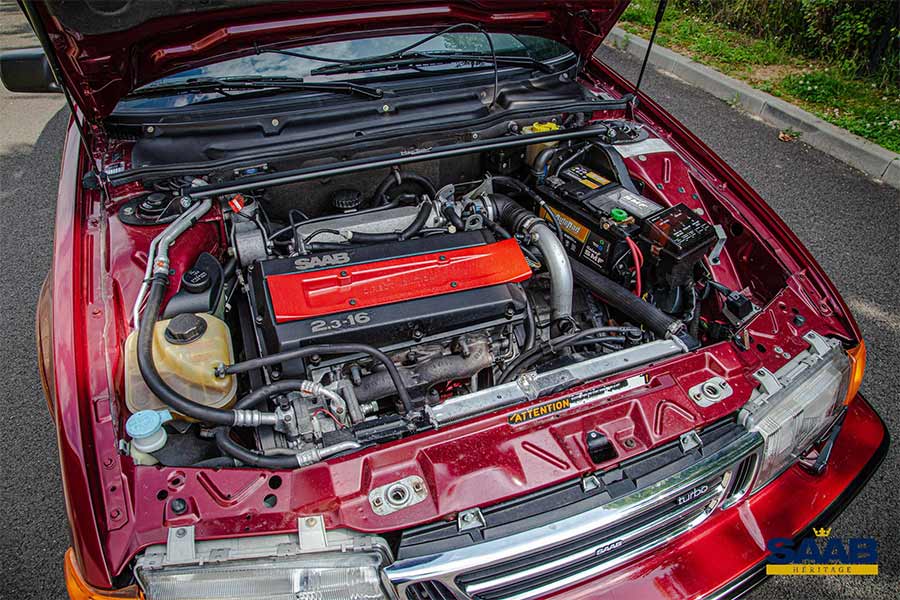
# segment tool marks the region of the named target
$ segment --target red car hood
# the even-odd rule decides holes
[[[170,74],[221,60],[253,53],[253,43],[293,45],[372,34],[375,29],[403,29],[407,32],[432,30],[460,22],[478,23],[489,31],[531,34],[555,38],[586,57],[592,55],[630,0],[452,0],[437,3],[408,0],[322,0],[314,2],[265,2],[242,0],[207,0],[201,4],[188,0],[93,0],[87,1],[55,0],[39,3],[21,0],[22,6],[44,40],[45,50],[55,56],[64,87],[89,121],[96,124],[111,113],[117,102],[135,88]]]

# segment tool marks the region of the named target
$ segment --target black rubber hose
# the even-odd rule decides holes
[[[269,398],[274,395],[303,390],[302,389],[303,380],[290,379],[274,382],[259,388],[241,398],[235,405],[235,409],[250,409],[255,407],[261,402]]]
[[[274,354],[233,364],[224,368],[224,374],[235,374],[295,359],[318,355],[350,354],[359,353],[366,354],[383,364],[394,384],[405,411],[410,414],[413,410],[412,401],[396,366],[387,355],[375,347],[363,344],[346,343],[344,344],[330,344],[314,345]]]
[[[544,209],[548,215],[556,231],[557,235],[561,234],[562,230],[555,214],[549,207],[543,198],[533,189],[526,184],[512,177],[500,176],[491,177],[491,182],[500,186],[517,191],[527,196],[537,205]]]
[[[372,199],[377,207],[387,203],[387,192],[393,187],[407,182],[416,184],[433,200],[436,196],[437,190],[432,182],[426,177],[407,171],[397,171],[396,174],[392,171],[379,185]]]
[[[230,410],[214,408],[197,403],[181,395],[169,386],[161,377],[156,369],[152,353],[154,328],[157,322],[162,300],[168,285],[168,277],[164,275],[157,275],[153,277],[138,334],[137,357],[140,372],[150,391],[174,411],[200,421],[220,425],[232,425],[234,421],[234,413]]]
[[[243,447],[230,438],[230,427],[221,427],[216,429],[215,436],[215,440],[218,447],[222,453],[235,458],[247,465],[258,467],[281,469],[297,468],[299,465],[295,456],[264,456],[251,451]]]
[[[577,261],[572,261],[571,266],[576,279],[581,284],[601,298],[605,302],[646,327],[660,338],[665,338],[678,333],[683,326],[677,319],[666,314],[651,304],[636,296],[629,290],[594,270]]]
[[[534,346],[536,338],[536,322],[531,303],[526,297],[525,314],[525,320],[524,325],[525,331],[524,350],[526,351],[531,350]]]
[[[404,230],[399,233],[368,233],[351,231],[349,241],[352,243],[377,243],[401,240],[405,240],[415,236],[424,228],[431,214],[432,207],[431,202],[423,202],[415,218]]]
[[[465,229],[465,225],[462,220],[452,207],[447,206],[443,208],[442,213],[448,220],[458,231],[462,231]]]

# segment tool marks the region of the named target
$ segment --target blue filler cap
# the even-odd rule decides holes
[[[131,438],[136,439],[142,439],[150,437],[157,433],[162,427],[163,423],[172,420],[172,414],[167,410],[142,410],[131,415],[126,422],[126,431]]]

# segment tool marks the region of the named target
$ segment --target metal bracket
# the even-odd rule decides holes
[[[708,407],[729,397],[733,394],[733,390],[729,383],[722,377],[715,376],[690,388],[688,392],[691,399],[700,407]]]
[[[756,371],[752,376],[758,381],[763,392],[767,397],[771,396],[783,387],[773,373],[764,367]]]
[[[692,430],[681,435],[679,439],[679,443],[682,451],[684,454],[693,449],[702,447],[702,441],[697,432]]]
[[[302,552],[311,552],[328,550],[327,535],[324,525],[324,519],[322,515],[311,515],[298,518],[299,545]]]
[[[175,564],[192,562],[196,559],[195,540],[195,530],[194,526],[181,526],[179,527],[173,527],[168,529],[166,547],[165,564]]]
[[[479,508],[473,508],[465,511],[461,511],[458,515],[458,530],[461,532],[474,529],[484,528],[486,524],[485,520]]]
[[[828,353],[833,347],[828,340],[814,331],[809,331],[801,337],[810,344],[809,353],[816,354],[821,357]]]
[[[717,224],[713,226],[717,239],[715,244],[708,256],[710,264],[717,265],[720,263],[720,254],[727,240],[727,236],[722,225]]]
[[[582,490],[585,492],[589,492],[596,489],[600,489],[601,486],[599,478],[595,475],[591,474],[586,476],[582,478],[581,483]]]
[[[517,384],[527,399],[528,400],[533,400],[540,396],[540,391],[536,385],[537,373],[528,372],[523,374],[516,379]]]

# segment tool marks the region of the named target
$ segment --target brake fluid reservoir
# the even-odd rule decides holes
[[[233,363],[233,352],[230,333],[227,325],[221,320],[209,314],[181,314],[171,319],[159,321],[154,328],[153,355],[156,368],[163,380],[181,395],[197,403],[216,408],[228,408],[234,403],[237,385],[236,378],[232,375],[222,378],[216,377],[215,370],[218,365]],[[133,331],[127,338],[125,344],[125,402],[132,414],[142,410],[156,410],[169,408],[150,391],[141,375],[137,359],[137,331]],[[175,417],[184,420],[190,419],[173,411]]]

